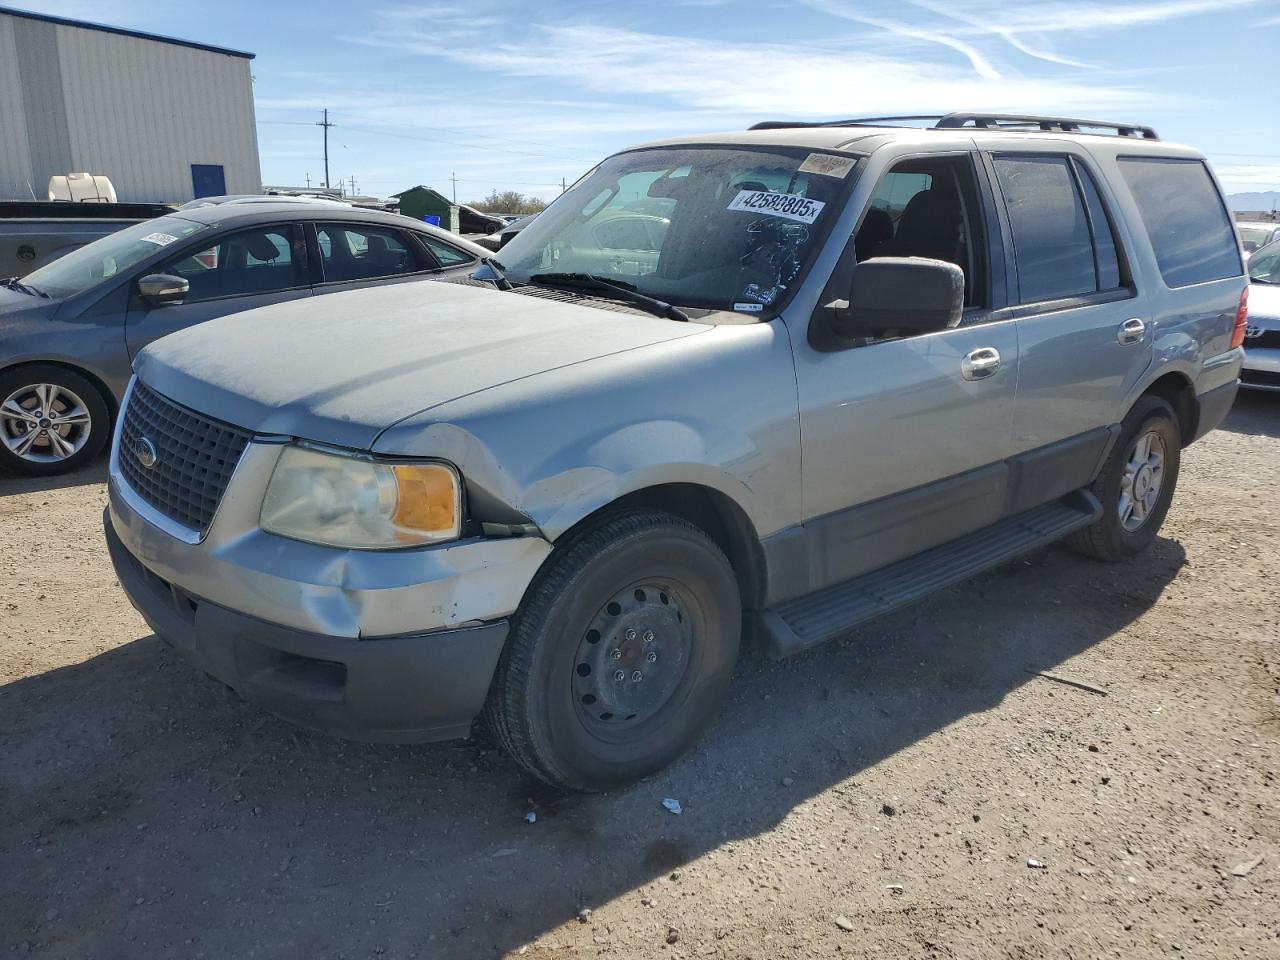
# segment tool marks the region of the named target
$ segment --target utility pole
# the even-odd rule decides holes
[[[566,179],[562,176],[561,187],[561,193],[563,194],[567,190],[566,183]]]
[[[315,124],[323,128],[324,138],[324,157],[325,177],[324,186],[326,189],[330,187],[329,174],[328,137],[328,129],[337,125],[328,121],[328,111],[326,107],[323,111],[323,121]]]
[[[455,205],[457,203],[456,186],[457,181],[456,172],[451,173],[452,193],[452,201]]]
[[[306,186],[309,188],[311,185],[309,171],[306,175]]]
[[[350,179],[351,187],[351,195],[353,196],[357,195],[356,192],[356,181],[353,175]]]

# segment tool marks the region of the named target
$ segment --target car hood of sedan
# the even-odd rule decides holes
[[[1270,329],[1280,329],[1280,285],[1252,282],[1249,291],[1249,315],[1251,324],[1255,322]]]
[[[144,350],[135,362],[135,374],[153,389],[190,409],[261,434],[283,435],[368,450],[382,431],[400,420],[446,402],[499,385],[600,357],[703,332],[711,327],[456,283],[420,281],[305,298],[215,319],[161,339]]]

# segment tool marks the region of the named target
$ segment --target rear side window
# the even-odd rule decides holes
[[[375,226],[357,225],[324,224],[317,226],[317,241],[326,282],[347,282],[388,277],[417,272],[423,268],[399,231]]]
[[[1110,290],[1123,286],[1120,260],[1113,227],[1091,173],[1081,165],[1074,164],[1083,191],[1093,236],[1098,276],[1098,290]]]
[[[1203,162],[1196,160],[1144,158],[1120,158],[1119,165],[1137,205],[1164,280],[1168,287],[1179,287],[1242,275],[1242,263],[1234,229],[1221,198]]]
[[[1006,156],[993,159],[1008,212],[1014,248],[1021,302],[1028,303],[1091,294],[1099,289],[1088,217],[1071,168],[1064,157]]]

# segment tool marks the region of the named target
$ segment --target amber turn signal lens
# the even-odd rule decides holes
[[[397,504],[392,520],[396,527],[409,532],[439,534],[460,536],[460,492],[456,474],[447,467],[433,464],[398,464],[393,467],[398,493]]]

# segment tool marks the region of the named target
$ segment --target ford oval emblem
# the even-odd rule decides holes
[[[133,447],[135,455],[142,466],[147,469],[153,468],[157,462],[158,456],[157,450],[153,442],[145,436],[137,438]]]

